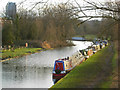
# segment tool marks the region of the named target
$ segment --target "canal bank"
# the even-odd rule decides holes
[[[113,64],[117,62],[115,58],[114,60],[114,57],[113,57],[115,53],[113,49],[113,45],[110,45],[106,47],[99,51],[95,54],[90,57],[89,59],[78,66],[77,66],[69,73],[63,78],[60,80],[54,85],[50,88],[50,90],[53,89],[58,88],[56,89],[71,88],[102,88],[104,86],[107,88],[109,88],[112,82],[110,78],[109,80],[109,77],[112,77],[113,65]],[[108,83],[107,85],[106,87],[106,83]]]
[[[48,42],[44,42],[42,45],[42,48],[37,48],[25,47],[13,48],[15,49],[11,48],[12,49],[8,48],[10,49],[5,49],[3,48],[0,52],[0,62],[2,62],[10,60],[14,58],[17,58],[28,55],[40,52],[47,50],[49,50],[53,49]],[[54,47],[54,49],[59,48],[65,47],[76,46],[72,43],[70,42],[72,41],[67,41],[68,43],[62,45],[64,46],[60,45],[59,47]]]
[[[1,55],[2,53],[1,57],[2,55],[1,59],[2,58],[0,61],[1,62],[7,61],[13,59],[13,58],[17,58],[28,55],[39,52],[44,51],[42,48],[17,48],[13,50],[2,50]]]

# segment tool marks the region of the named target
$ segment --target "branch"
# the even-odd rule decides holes
[[[18,5],[19,8],[23,3],[27,1],[28,0],[23,0],[25,1],[21,1]]]
[[[43,1],[38,2],[37,1],[34,5],[30,10],[32,10],[39,4],[43,4],[44,3],[43,7],[49,0],[45,1],[47,2],[41,2]]]
[[[81,24],[82,24],[91,19],[93,19],[91,17],[77,24],[78,28],[80,25]]]
[[[109,11],[115,12],[119,12],[120,11],[116,10],[104,7],[98,7],[94,2],[94,4],[85,0],[84,0],[85,2],[93,6],[97,9],[99,9]]]
[[[75,1],[76,3],[80,9],[80,13],[81,12],[86,16],[87,16],[83,11],[81,8],[81,7],[76,0]]]

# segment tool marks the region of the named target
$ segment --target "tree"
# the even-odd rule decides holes
[[[5,45],[13,45],[13,44],[15,37],[13,33],[13,28],[14,30],[13,25],[14,24],[10,23],[12,21],[7,21],[3,24],[2,35],[2,44]]]
[[[72,15],[75,15],[77,19],[80,19],[85,18],[87,19],[83,21],[78,24],[79,26],[82,22],[83,23],[91,19],[95,18],[99,18],[114,19],[109,21],[112,21],[113,27],[115,23],[117,26],[118,24],[118,28],[120,27],[119,23],[120,25],[120,1],[116,2],[118,1],[113,2],[109,1],[110,2],[101,3],[91,2],[87,0],[84,0],[84,2],[88,3],[83,7],[75,0],[74,0],[77,6],[78,7],[74,8],[75,13]],[[89,15],[86,13],[91,11],[96,13],[98,14]],[[107,33],[103,35],[111,34],[104,30],[108,30],[106,29],[103,30],[105,31],[101,31],[105,33],[105,32]],[[83,13],[81,15],[77,15],[75,14],[79,12],[79,13]],[[114,31],[117,32],[118,32],[118,31],[117,27],[116,30],[114,27]],[[114,35],[111,36],[115,36],[118,34],[116,33],[114,33]],[[112,29],[112,24],[111,27]]]

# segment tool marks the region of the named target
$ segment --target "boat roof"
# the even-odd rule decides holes
[[[62,59],[54,60],[57,61],[65,61],[70,59],[64,58]]]

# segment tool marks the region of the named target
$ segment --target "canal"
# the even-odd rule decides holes
[[[19,58],[8,61],[2,63],[2,88],[48,88],[52,86],[53,85],[52,76],[52,72],[54,64],[54,62],[56,59],[63,58],[69,56],[70,56],[75,52],[79,50],[84,49],[91,45],[92,42],[82,41],[73,41],[73,43],[77,46],[73,46],[67,47],[59,48],[51,50],[44,51],[42,52],[29,55]]]

